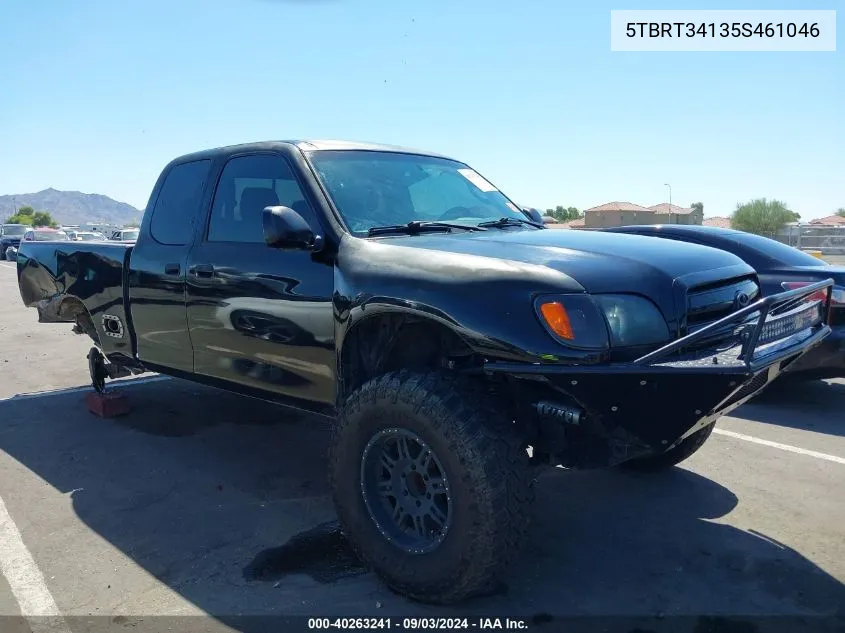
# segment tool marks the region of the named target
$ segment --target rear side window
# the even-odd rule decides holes
[[[210,159],[178,164],[172,167],[167,175],[160,191],[153,209],[150,224],[150,231],[153,238],[161,244],[183,246],[188,244],[191,240],[201,201],[206,179],[211,163]]]

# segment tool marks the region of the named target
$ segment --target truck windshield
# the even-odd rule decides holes
[[[310,153],[309,157],[318,175],[348,227],[354,233],[364,234],[373,227],[400,225],[415,221],[438,221],[475,226],[481,223],[507,218],[526,221],[526,217],[515,204],[494,186],[467,165],[452,160],[422,155],[379,151],[355,150],[323,150]]]
[[[7,225],[2,227],[2,234],[6,236],[22,236],[25,232],[27,228],[26,226],[18,225]]]

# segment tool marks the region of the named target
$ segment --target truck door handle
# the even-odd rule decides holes
[[[214,266],[210,264],[200,264],[192,266],[189,270],[192,274],[198,277],[212,277],[214,273]]]
[[[165,274],[170,275],[178,275],[180,272],[180,265],[177,263],[172,263],[170,264],[166,264],[164,270]]]

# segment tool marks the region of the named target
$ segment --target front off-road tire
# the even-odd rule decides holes
[[[342,530],[357,553],[390,588],[410,598],[427,603],[446,604],[495,590],[504,567],[509,563],[527,532],[532,491],[532,472],[525,446],[514,426],[482,385],[449,374],[400,371],[377,377],[356,390],[343,404],[329,449],[329,479]]]
[[[691,456],[701,448],[710,436],[716,424],[712,423],[697,431],[666,452],[650,456],[637,458],[624,462],[620,466],[626,469],[647,473],[663,471],[673,467]]]

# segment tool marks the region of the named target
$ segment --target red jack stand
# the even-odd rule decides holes
[[[129,413],[131,409],[128,399],[126,396],[117,392],[110,392],[102,393],[95,391],[85,394],[85,402],[88,409],[91,413],[103,418],[111,418],[121,416]]]

